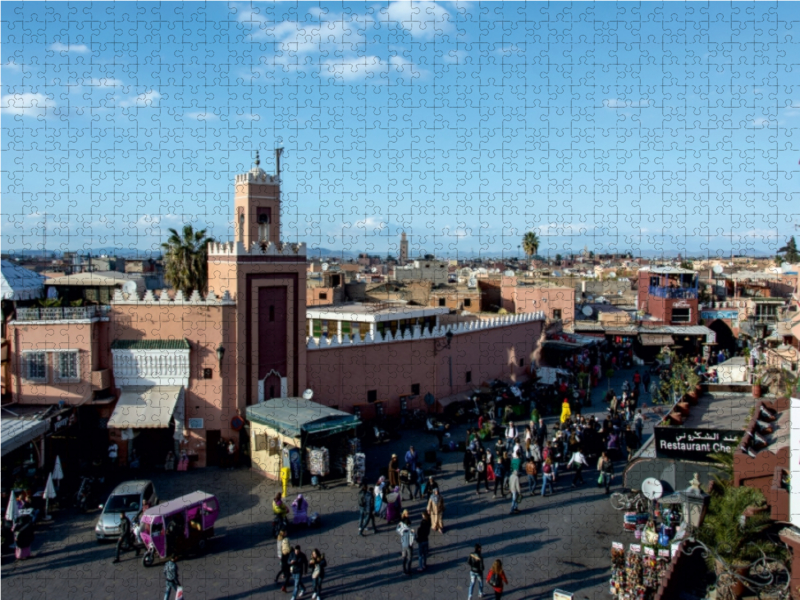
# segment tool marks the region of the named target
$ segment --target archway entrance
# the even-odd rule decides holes
[[[726,350],[731,353],[736,349],[736,339],[729,325],[724,320],[718,319],[712,322],[707,326],[716,333],[717,350],[722,349]]]

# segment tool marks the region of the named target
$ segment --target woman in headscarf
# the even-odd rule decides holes
[[[308,503],[305,499],[302,494],[299,494],[292,504],[294,515],[293,524],[308,524]]]
[[[23,560],[30,557],[30,548],[34,539],[34,533],[32,519],[29,515],[23,515],[18,518],[13,528],[15,544],[16,545],[15,556],[17,560]]]

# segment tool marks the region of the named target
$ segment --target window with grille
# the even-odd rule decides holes
[[[78,352],[58,352],[55,356],[55,362],[57,379],[60,381],[72,381],[79,380]]]
[[[25,377],[28,381],[45,382],[47,378],[47,374],[46,370],[47,364],[46,357],[46,353],[42,352],[31,352],[24,354],[25,365],[24,369]]]

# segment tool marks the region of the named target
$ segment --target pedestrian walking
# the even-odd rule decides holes
[[[528,484],[529,492],[531,496],[535,495],[537,468],[535,462],[530,458],[525,464],[525,470],[527,478]]]
[[[418,463],[417,454],[414,448],[414,446],[410,446],[405,456],[405,462],[409,467],[409,471],[415,471]]]
[[[403,574],[412,575],[413,553],[413,546],[415,539],[415,535],[410,526],[410,522],[407,516],[402,518],[396,529],[400,537]]]
[[[312,578],[314,586],[311,600],[320,600],[323,580],[325,576],[325,571],[327,564],[326,557],[317,549],[313,549],[311,558],[309,562],[309,566],[312,570]]]
[[[512,471],[509,480],[509,490],[512,497],[511,514],[520,513],[518,506],[521,498],[521,490],[518,471]]]
[[[432,529],[441,533],[444,533],[442,520],[445,509],[445,504],[437,486],[435,489],[428,502],[427,511],[431,517],[431,525]]]
[[[282,577],[283,579],[282,592],[287,592],[286,585],[291,578],[291,574],[289,564],[289,560],[292,550],[289,539],[286,532],[282,530],[278,535],[277,540],[277,553],[280,563],[280,568],[275,577],[275,584],[277,584]]]
[[[403,492],[407,491],[409,496],[408,501],[413,500],[414,496],[412,488],[412,480],[416,473],[411,467],[410,463],[406,463],[403,468],[399,473],[400,491],[400,495],[403,496]]]
[[[494,477],[495,475],[494,485],[493,498],[496,498],[498,487],[500,488],[501,495],[504,499],[505,494],[504,485],[504,468],[502,456],[498,456],[495,462],[494,469]]]
[[[599,458],[597,468],[600,473],[598,481],[598,485],[604,486],[606,495],[610,494],[610,487],[613,474],[613,464],[607,451],[604,451]]]
[[[135,545],[135,537],[132,530],[132,525],[130,520],[123,511],[120,515],[120,534],[116,546],[116,554],[113,563],[120,563],[120,555],[125,546],[131,550],[135,549],[137,558],[140,555],[141,549]]]
[[[633,420],[635,432],[638,439],[638,446],[641,446],[643,442],[643,434],[644,420],[644,416],[641,409],[638,409],[635,416]]]
[[[467,563],[468,563],[470,570],[470,583],[467,600],[471,600],[476,583],[477,581],[479,588],[479,596],[483,597],[483,581],[484,565],[482,555],[482,548],[480,544],[476,544],[475,547],[474,552],[469,555]]]
[[[504,588],[504,585],[509,584],[505,574],[500,560],[495,560],[491,567],[487,576],[487,583],[493,588],[495,596],[495,600],[501,600]]]
[[[369,519],[370,512],[373,514],[373,526],[374,526],[374,503],[372,500],[372,494],[370,493],[367,485],[362,483],[360,487],[357,500],[359,511],[359,535],[363,536]],[[371,512],[369,507],[372,505],[373,509]]]
[[[230,470],[234,470],[235,466],[235,461],[236,447],[233,439],[230,439],[228,443],[227,450],[227,468]]]
[[[176,557],[172,554],[165,565],[164,569],[165,581],[165,587],[164,600],[170,600],[171,592],[175,591],[177,599],[178,593],[182,591],[181,585],[179,580],[178,567],[176,563]]]
[[[399,473],[400,471],[398,458],[396,454],[393,454],[390,460],[388,467],[388,474],[387,472],[389,488],[394,490],[394,488],[399,486]]]
[[[417,530],[416,536],[416,540],[418,544],[418,558],[419,564],[418,571],[424,571],[427,567],[427,559],[429,551],[429,536],[431,529],[431,521],[429,511],[423,511],[421,522]]]
[[[584,481],[582,475],[582,470],[584,466],[589,467],[585,457],[581,451],[578,448],[573,454],[567,466],[568,468],[574,465],[575,471],[571,485],[571,487],[575,487],[578,485],[583,485]]]
[[[296,545],[289,559],[289,564],[294,582],[294,589],[291,599],[296,600],[302,596],[305,592],[305,587],[302,581],[303,575],[307,572],[308,566],[308,560],[306,556],[302,551],[300,545]]]
[[[415,469],[415,476],[413,479],[414,490],[413,497],[416,499],[422,499],[423,495],[422,489],[425,479],[425,474],[422,465],[418,463]]]
[[[487,492],[491,491],[489,487],[487,465],[485,456],[479,454],[476,466],[476,492],[479,496],[481,492],[480,488],[482,483],[483,483]]]
[[[545,496],[548,486],[552,495],[554,492],[553,483],[554,476],[554,472],[552,459],[548,456],[544,461],[542,475],[543,473],[542,481],[541,496]]]

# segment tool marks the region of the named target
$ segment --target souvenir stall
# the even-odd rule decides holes
[[[319,484],[322,478],[330,475],[345,476],[347,472],[347,457],[361,449],[353,443],[359,420],[355,416],[300,397],[272,399],[247,407],[246,416],[250,425],[253,468],[271,479],[280,480],[281,468],[289,468],[293,486],[309,482]]]
[[[622,543],[613,542],[611,551],[612,569],[609,592],[619,600],[652,600],[656,595],[662,582],[662,577],[667,570],[672,556],[670,548],[656,548],[639,544],[629,544],[627,551]]]

